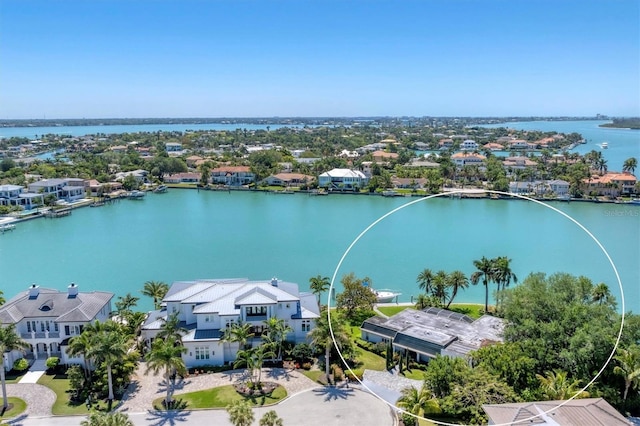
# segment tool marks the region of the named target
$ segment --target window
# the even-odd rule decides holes
[[[302,323],[302,331],[305,332],[310,332],[311,320],[303,320]]]
[[[209,351],[209,347],[208,346],[204,346],[202,347],[195,347],[195,359],[197,360],[201,360],[210,359]]]
[[[66,336],[69,336],[70,334],[70,327],[67,325],[65,325],[64,328],[65,331],[64,332]]]
[[[246,312],[247,316],[265,316],[267,313],[267,307],[265,306],[254,306],[252,307],[250,306],[246,308]]]
[[[54,330],[55,332],[59,332],[59,327],[58,323],[54,322]]]

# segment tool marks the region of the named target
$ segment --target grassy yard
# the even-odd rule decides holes
[[[324,372],[319,370],[301,370],[302,374],[309,378],[311,380],[315,382],[319,382],[320,377],[324,375]]]
[[[283,386],[279,386],[268,396],[246,398],[239,394],[232,385],[227,385],[206,390],[182,394],[173,396],[175,400],[179,401],[179,406],[183,406],[188,409],[224,408],[229,404],[234,401],[246,399],[254,406],[261,406],[274,404],[286,397],[287,393]],[[154,399],[153,403],[154,409],[162,409],[164,397]]]
[[[52,408],[52,414],[57,415],[83,415],[89,413],[84,401],[71,401],[71,395],[69,380],[66,375],[61,374],[53,375],[44,374],[38,381],[38,383],[47,387],[54,391],[56,395],[56,401]],[[94,402],[91,409],[96,410],[106,410],[108,404],[104,401]],[[116,406],[120,401],[114,398],[113,406]]]
[[[15,397],[8,397],[9,409],[3,413],[0,409],[0,420],[13,418],[25,411],[27,405],[25,401],[19,398]]]
[[[449,310],[467,315],[472,318],[476,319],[483,315],[482,314],[484,310],[484,305],[478,304],[457,304],[453,303],[449,308]],[[379,311],[388,316],[392,316],[408,308],[412,308],[412,306],[386,306],[382,307],[377,307]]]

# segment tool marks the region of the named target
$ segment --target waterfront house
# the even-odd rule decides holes
[[[163,175],[163,183],[196,183],[200,182],[201,177],[201,173],[187,172],[183,172],[185,173],[167,174]]]
[[[584,399],[545,401],[497,404],[486,404],[482,406],[489,419],[489,425],[502,425],[506,424],[520,426],[528,425],[553,426],[572,426],[579,425],[602,426],[632,426],[630,422],[605,400],[601,398],[584,398]]]
[[[265,179],[265,184],[272,186],[285,186],[283,187],[306,185],[310,184],[316,177],[297,173],[279,173],[274,175],[270,176]]]
[[[298,284],[282,281],[274,277],[270,280],[252,281],[246,278],[210,279],[194,281],[174,282],[162,302],[164,306],[162,310],[151,312],[142,328],[142,336],[148,344],[160,330],[164,319],[174,313],[178,316],[181,326],[188,331],[181,339],[187,351],[181,356],[188,367],[207,365],[225,365],[233,362],[239,349],[238,344],[223,341],[222,337],[226,329],[238,323],[247,323],[251,325],[252,337],[248,344],[255,346],[262,342],[262,334],[266,330],[265,321],[272,317],[283,319],[293,330],[287,337],[288,341],[298,343],[307,341],[307,334],[312,330],[320,312],[316,297],[311,293],[299,292]]]
[[[452,155],[451,158],[454,163],[457,167],[460,167],[474,165],[482,166],[486,158],[484,155],[467,152],[460,152]]]
[[[478,143],[477,143],[473,140],[468,139],[463,141],[460,145],[460,149],[464,151],[470,151],[477,150],[479,147]]]
[[[88,189],[92,197],[93,196],[101,196],[117,191],[123,190],[123,186],[121,182],[113,182],[101,183],[94,179],[93,179],[88,182]]]
[[[223,167],[214,168],[211,173],[211,182],[215,184],[222,184],[230,186],[238,186],[247,185],[255,182],[256,175],[251,171],[249,166],[221,166]]]
[[[31,285],[28,289],[9,300],[0,307],[0,324],[15,324],[17,334],[30,345],[30,349],[26,351],[26,357],[36,359],[58,356],[63,364],[83,364],[83,358],[72,358],[67,355],[66,350],[69,339],[80,334],[84,326],[97,320],[104,321],[109,318],[113,293],[97,291],[89,292],[78,292],[78,286],[73,283],[68,287],[66,292],[53,289],[43,288],[35,284]],[[18,351],[12,351],[4,354],[4,368],[9,370],[16,359],[23,357],[22,353]]]
[[[33,208],[44,204],[44,195],[39,193],[30,193],[24,192],[25,188],[18,185],[0,185],[0,205],[9,206],[19,206],[27,210],[29,210]]]
[[[182,144],[177,142],[170,142],[165,144],[165,148],[167,153],[181,153],[182,151]]]
[[[587,195],[591,195],[617,197],[621,195],[628,195],[634,193],[637,180],[635,176],[628,172],[622,173],[612,172],[608,172],[602,175],[594,175],[582,181],[582,188]]]
[[[443,139],[439,140],[438,145],[440,150],[446,150],[454,147],[454,143],[453,139],[445,138],[447,139]]]
[[[423,189],[428,181],[426,178],[399,178],[395,176],[391,178],[393,188],[400,189]]]
[[[504,328],[503,320],[494,316],[484,315],[478,319],[474,320],[465,315],[439,308],[432,307],[422,310],[406,309],[388,318],[374,316],[364,321],[361,327],[361,338],[369,342],[391,342],[395,351],[408,351],[410,357],[420,362],[427,362],[439,355],[455,357],[465,357],[471,350],[476,350],[485,345],[503,341],[502,333]]]
[[[488,143],[484,145],[483,144],[483,149],[489,150],[492,151],[500,151],[504,150],[504,146],[498,143],[495,143],[491,142],[493,143]]]
[[[120,172],[116,173],[116,181],[122,182],[129,176],[133,176],[138,183],[149,183],[148,176],[149,172],[142,169],[135,170],[126,172]]]
[[[549,180],[545,181],[547,187],[550,192],[558,196],[563,197],[568,195],[570,186],[569,182],[559,179]]]
[[[536,145],[537,144],[528,142],[525,140],[518,139],[514,139],[509,142],[509,149],[513,150],[526,149],[532,149],[536,147]]]
[[[324,188],[342,190],[358,190],[366,186],[369,180],[363,172],[356,170],[335,168],[319,175],[318,182],[319,186]]]
[[[503,162],[503,167],[506,169],[523,170],[527,168],[533,168],[537,167],[537,162],[533,161],[527,157],[521,156],[514,156],[512,157],[507,157]]]
[[[81,185],[77,186],[75,179],[57,179],[46,179],[35,182],[28,185],[29,192],[39,194],[43,194],[44,196],[53,195],[58,200],[63,200],[68,202],[72,202],[84,198],[85,194],[84,179]]]

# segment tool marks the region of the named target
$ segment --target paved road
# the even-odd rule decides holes
[[[255,409],[255,425],[264,413],[269,410],[275,410],[282,419],[285,425],[326,426],[347,426],[356,425],[379,426],[392,426],[396,424],[393,411],[388,405],[369,393],[353,387],[347,388],[319,387],[309,390],[303,391],[274,406]],[[144,413],[131,413],[130,417],[136,426],[172,426],[185,424],[196,425],[204,425],[231,426],[226,410],[204,410],[200,411],[181,411],[170,413],[148,411]],[[30,417],[22,416],[9,422],[15,426],[79,426],[84,417]]]

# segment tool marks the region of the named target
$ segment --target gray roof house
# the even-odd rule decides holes
[[[258,344],[265,327],[264,321],[272,317],[282,318],[293,330],[287,337],[289,341],[302,342],[306,340],[308,332],[312,329],[320,313],[316,297],[312,293],[300,292],[297,284],[276,279],[255,281],[244,278],[227,278],[225,279],[207,279],[192,281],[174,282],[162,302],[163,309],[151,312],[142,327],[142,336],[149,344],[160,330],[164,319],[175,313],[181,321],[181,326],[187,330],[181,341],[188,350],[181,356],[188,367],[207,365],[223,365],[235,360],[238,349],[237,343],[231,344],[222,341],[222,337],[226,329],[236,323],[249,323],[254,334],[253,344]]]
[[[70,338],[80,334],[85,325],[96,320],[104,321],[109,318],[113,293],[99,291],[85,292],[79,292],[77,284],[71,283],[66,292],[47,288],[42,288],[34,284],[8,301],[0,307],[0,324],[15,324],[16,330],[20,337],[32,346],[26,353],[26,357],[36,359],[44,357],[58,356],[63,364],[83,363],[82,358],[72,358],[67,355],[65,349]],[[24,355],[16,351],[3,354],[5,370],[11,370],[14,361]]]
[[[387,318],[376,316],[365,320],[361,327],[361,335],[364,340],[372,342],[391,341],[395,350],[408,350],[419,361],[427,361],[439,355],[457,357],[463,357],[468,353],[487,344],[503,341],[502,334],[505,325],[500,318],[485,315],[475,320],[465,315],[439,308],[432,307],[422,310],[406,309],[391,317]]]
[[[519,425],[562,426],[587,425],[592,426],[631,426],[631,422],[613,408],[608,402],[601,398],[588,398],[560,401],[547,401],[482,405],[489,418],[489,425],[506,424]]]

